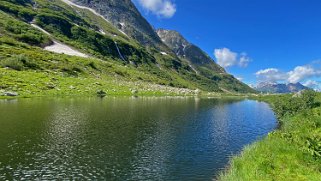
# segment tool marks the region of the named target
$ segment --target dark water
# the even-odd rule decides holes
[[[245,145],[261,138],[276,127],[276,120],[268,104],[247,100],[182,98],[108,98],[102,99],[88,98],[80,99],[34,99],[0,100],[0,179],[32,180],[36,179],[47,180],[56,179],[87,180],[212,180],[227,165],[230,156],[239,152]]]

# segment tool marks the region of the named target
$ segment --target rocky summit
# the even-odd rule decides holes
[[[201,67],[206,68],[214,72],[225,74],[226,73],[224,69],[215,63],[213,59],[198,47],[192,44],[182,36],[179,32],[172,30],[158,29],[157,32],[158,35],[164,43],[174,51],[176,55],[183,59],[187,60],[190,64],[190,66],[195,68],[197,72],[202,72]]]
[[[91,8],[96,11],[103,16],[118,29],[123,32],[127,35],[136,40],[144,45],[147,45],[155,47],[165,51],[168,50],[166,46],[164,46],[152,27],[147,21],[139,12],[131,0],[69,0],[76,4]]]

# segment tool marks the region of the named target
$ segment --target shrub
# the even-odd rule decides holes
[[[20,55],[14,55],[11,57],[7,59],[2,61],[1,64],[2,67],[8,67],[13,69],[16,70],[20,71],[24,69],[24,68],[35,69],[40,69],[40,66],[36,64],[33,60],[30,59],[26,56],[22,54]]]
[[[91,62],[87,65],[93,69],[98,70],[97,65],[96,66],[95,62]]]
[[[279,118],[284,116],[287,115],[293,115],[301,111],[303,111],[314,107],[316,104],[315,100],[316,94],[313,90],[304,90],[306,91],[302,91],[298,96],[289,97],[285,97],[281,99],[278,99],[274,104],[274,109],[276,113]]]
[[[314,135],[306,139],[306,143],[305,148],[313,157],[321,157],[321,137],[317,136],[318,135]]]
[[[19,41],[26,43],[30,45],[40,46],[44,46],[52,43],[49,37],[38,30],[33,28],[26,24],[21,22],[15,21],[11,21],[11,20],[7,22],[6,21],[5,29],[6,31]]]
[[[11,58],[1,61],[1,65],[2,67],[6,67],[19,71],[23,70],[23,63],[18,59],[12,58]]]
[[[83,71],[79,66],[75,65],[65,65],[62,69],[62,71],[67,73],[68,75],[77,77],[79,73],[83,73]]]

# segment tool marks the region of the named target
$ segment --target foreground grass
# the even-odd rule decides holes
[[[229,169],[220,175],[219,180],[243,181],[252,180],[298,180],[317,181],[321,180],[321,107],[317,102],[321,102],[321,94],[318,94],[312,106],[308,106],[304,104],[302,98],[293,98],[289,95],[281,96],[269,96],[258,98],[271,104],[276,113],[279,118],[280,125],[279,129],[271,133],[264,139],[246,147],[240,155],[233,158]]]
[[[108,95],[142,95],[165,96],[188,95],[194,95],[194,90],[184,89],[145,83],[140,81],[134,82],[124,81],[126,80],[112,78],[108,76],[98,76],[98,77],[87,75],[78,75],[77,77],[71,76],[67,76],[62,73],[56,72],[21,71],[17,71],[9,69],[0,69],[0,94],[0,98],[9,98],[2,95],[5,92],[15,92],[19,94],[19,97],[57,96],[96,96],[98,91],[104,91]]]

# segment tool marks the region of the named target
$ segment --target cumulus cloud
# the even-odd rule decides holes
[[[317,81],[311,80],[309,80],[304,83],[303,84],[304,86],[312,88],[315,88],[319,86],[319,83]]]
[[[321,91],[321,86],[320,82],[318,82],[314,80],[308,80],[304,83],[303,84],[304,86],[314,89],[316,91]]]
[[[239,57],[238,53],[234,52],[227,48],[222,48],[220,49],[215,49],[214,51],[214,55],[216,59],[218,64],[223,67],[226,68],[238,65],[239,66],[244,68],[248,66],[248,65],[251,60],[247,55],[246,53],[241,53]]]
[[[257,72],[256,73],[257,78],[261,81],[274,82],[287,80],[288,76],[287,74],[283,72],[278,69],[274,68],[269,68],[267,69],[261,70]]]
[[[247,55],[246,53],[242,53],[239,61],[239,66],[244,68],[248,66],[251,60]]]
[[[223,48],[221,49],[216,49],[214,50],[214,54],[217,60],[218,64],[225,68],[228,67],[235,65],[237,62],[237,53],[233,52],[227,48]]]
[[[297,83],[313,77],[317,77],[321,76],[321,69],[317,69],[312,66],[308,65],[304,65],[306,66],[298,66],[296,67],[292,70],[288,72],[282,72],[281,70],[274,68],[270,68],[258,71],[256,74],[257,78],[262,81],[267,81],[271,82],[284,81],[290,83]]]
[[[298,66],[292,71],[288,72],[289,78],[288,77],[288,82],[292,83],[296,83],[301,81],[307,78],[308,78],[321,75],[321,70],[316,70],[311,66]]]
[[[138,0],[138,1],[143,8],[152,13],[160,17],[169,18],[173,17],[176,12],[176,4],[173,3],[172,0]]]

